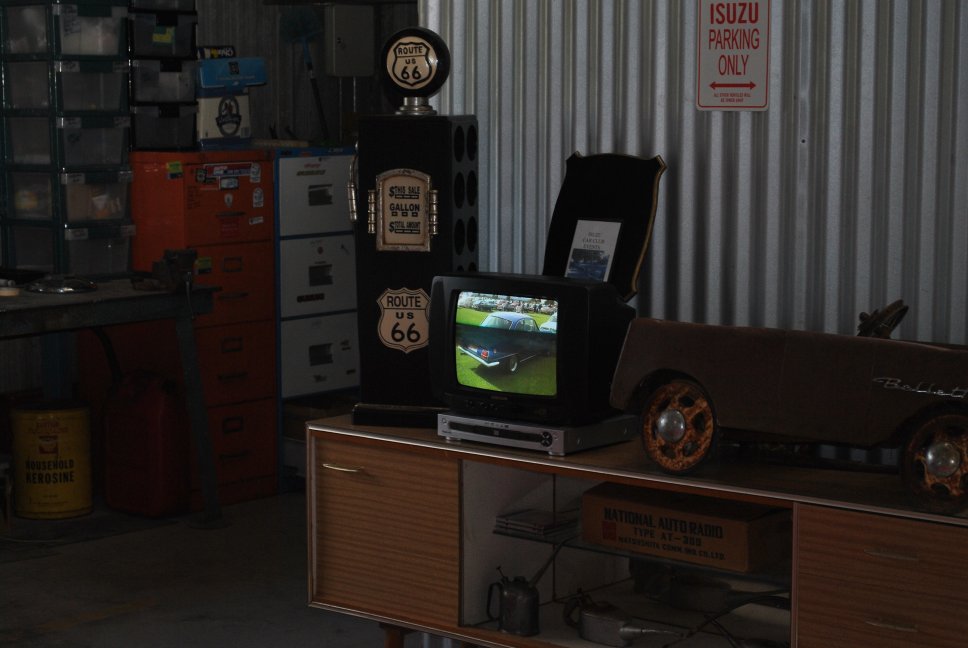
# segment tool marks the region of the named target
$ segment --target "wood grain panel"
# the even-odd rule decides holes
[[[407,621],[455,627],[458,621],[460,542],[459,461],[416,451],[361,445],[312,436],[310,441],[311,509],[310,548],[311,552],[310,595],[313,603],[354,609],[365,613]]]
[[[879,647],[963,647],[968,633],[968,618],[958,612],[968,606],[968,586],[963,576],[968,572],[968,556],[964,550],[968,540],[968,529],[813,506],[797,506],[796,601],[798,647],[805,648],[816,646],[825,648],[874,646]]]

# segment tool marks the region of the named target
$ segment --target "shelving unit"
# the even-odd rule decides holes
[[[737,636],[785,641],[800,648],[960,646],[968,629],[968,620],[945,612],[968,603],[968,563],[959,549],[968,539],[968,518],[923,512],[908,495],[895,474],[774,465],[737,458],[710,465],[691,477],[671,477],[650,465],[636,440],[562,457],[468,442],[446,443],[433,430],[352,425],[348,416],[309,422],[309,449],[310,601],[313,606],[370,618],[393,627],[430,632],[480,646],[592,648],[602,644],[585,641],[563,619],[564,605],[580,590],[620,608],[638,621],[683,632],[702,624],[706,610],[684,612],[634,588],[636,573],[664,574],[667,569],[705,578],[713,574],[743,592],[774,592],[789,588],[790,610],[752,604],[717,620]],[[791,511],[793,536],[783,538],[783,560],[766,573],[746,574],[695,568],[679,561],[656,560],[579,544],[562,549],[539,584],[542,602],[540,635],[521,637],[497,630],[486,609],[487,587],[499,578],[497,565],[505,575],[530,577],[553,550],[550,543],[493,534],[494,516],[517,507],[539,506],[551,510],[570,504],[586,489],[607,481],[661,493],[687,493],[717,500],[749,502]],[[708,627],[677,645],[685,647],[730,645]]]
[[[128,107],[127,0],[93,0],[75,3],[52,0],[10,0],[1,7],[0,61],[3,67],[3,145],[4,205],[0,215],[0,263],[22,270],[93,277],[119,276],[127,272],[130,242],[134,232],[127,203],[131,178],[127,155],[130,139],[130,116]]]
[[[189,150],[196,146],[196,120],[198,108],[195,98],[197,69],[195,36],[198,19],[194,0],[130,0],[129,16],[131,71],[130,98],[132,118],[132,148],[142,150]]]

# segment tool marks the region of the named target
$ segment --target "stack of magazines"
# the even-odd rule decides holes
[[[579,509],[577,508],[562,511],[553,511],[530,508],[502,514],[496,517],[494,531],[501,534],[546,537],[555,536],[565,531],[574,531],[578,522]]]

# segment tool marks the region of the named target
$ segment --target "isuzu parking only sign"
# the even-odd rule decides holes
[[[746,1],[698,0],[698,21],[697,46],[698,50],[697,95],[697,108],[705,110],[764,110],[768,107],[769,40],[770,0],[758,0]]]

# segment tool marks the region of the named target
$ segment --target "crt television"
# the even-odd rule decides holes
[[[456,413],[569,426],[587,424],[617,413],[608,403],[612,377],[634,309],[623,301],[613,285],[597,281],[550,276],[495,273],[468,273],[436,276],[433,280],[430,309],[430,373],[435,396]]]

